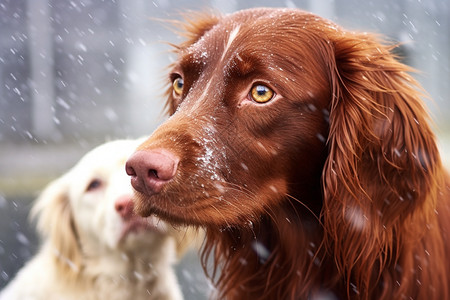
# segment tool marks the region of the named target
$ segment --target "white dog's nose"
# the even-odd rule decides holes
[[[123,219],[128,219],[132,217],[133,216],[133,212],[134,206],[131,195],[126,195],[119,197],[115,202],[115,209],[118,213]]]

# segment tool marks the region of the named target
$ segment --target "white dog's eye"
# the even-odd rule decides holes
[[[101,187],[102,185],[102,181],[99,179],[93,179],[89,184],[86,189],[86,191],[90,191],[95,190]]]

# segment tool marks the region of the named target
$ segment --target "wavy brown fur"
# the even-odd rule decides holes
[[[188,40],[177,48],[179,59],[174,65],[171,80],[180,75],[184,80],[183,94],[177,98],[170,88],[168,106],[172,116],[140,148],[141,152],[163,147],[181,158],[176,177],[154,196],[138,192],[139,212],[145,215],[154,212],[172,221],[205,226],[207,233],[202,257],[205,268],[215,280],[219,299],[312,299],[316,296],[327,296],[342,299],[448,299],[450,282],[449,236],[450,222],[448,177],[443,169],[418,84],[408,73],[411,69],[397,61],[391,53],[392,47],[382,42],[374,35],[347,31],[317,16],[297,10],[279,9],[252,9],[221,17],[204,15],[198,20],[189,21],[186,28]],[[264,105],[239,100],[252,81],[267,83],[280,97]],[[212,271],[207,265],[210,256],[214,259]],[[209,165],[197,165],[208,160]],[[233,30],[237,35],[231,40]]]

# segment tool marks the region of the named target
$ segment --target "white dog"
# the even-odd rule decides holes
[[[155,217],[141,218],[133,213],[132,190],[129,179],[124,169],[125,161],[140,143],[139,141],[121,140],[104,144],[85,155],[76,166],[60,178],[51,183],[43,192],[33,207],[32,214],[37,220],[37,228],[42,238],[43,243],[37,255],[20,270],[16,277],[0,294],[1,300],[22,299],[59,299],[109,299],[183,299],[172,265],[176,259],[194,240],[194,232],[190,230],[177,230]]]

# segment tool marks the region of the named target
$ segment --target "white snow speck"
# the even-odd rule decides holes
[[[266,261],[270,254],[270,251],[261,243],[256,241],[252,243],[252,247],[253,249],[257,254],[261,260]]]
[[[17,234],[16,232],[16,238],[21,244],[25,245],[29,245],[29,243],[30,243],[28,239],[22,232],[18,232]]]
[[[362,230],[365,226],[365,222],[369,219],[363,213],[361,209],[357,207],[353,207],[346,210],[346,214],[345,216],[348,222],[349,222],[353,225],[355,229],[360,230]]]

